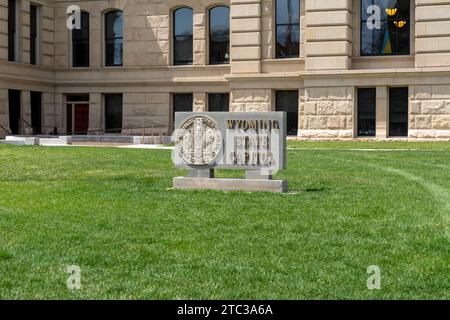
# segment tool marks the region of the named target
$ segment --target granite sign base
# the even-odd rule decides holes
[[[189,190],[208,190],[231,191],[256,192],[288,193],[288,186],[287,181],[283,180],[252,179],[226,179],[210,178],[188,177],[177,177],[173,179],[174,189]]]

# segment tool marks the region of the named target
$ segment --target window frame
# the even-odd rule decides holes
[[[231,62],[231,9],[229,5],[225,4],[217,4],[207,9],[207,38],[206,36],[207,42],[207,49],[208,65],[229,65]],[[211,27],[211,14],[213,10],[219,8],[227,8],[229,12],[228,31],[228,60],[223,62],[214,62],[216,63],[211,62],[212,45],[211,36],[212,38]]]
[[[210,92],[212,93],[207,93],[207,111],[210,112],[230,112],[230,101],[231,103],[230,97],[230,93],[228,92]],[[210,110],[211,100],[210,100],[212,96],[216,96],[214,95],[228,96],[228,104],[227,109],[229,110],[223,111],[224,110],[216,111],[212,111]]]
[[[40,62],[40,24],[41,26],[40,18],[40,5],[30,2],[30,64],[33,65],[38,65]],[[32,23],[32,7],[34,7],[36,16],[35,19],[36,24],[35,26],[36,30],[35,31],[36,35],[32,35],[33,24]],[[33,44],[34,46],[34,57],[33,54]]]
[[[358,138],[376,138],[377,134],[377,88],[373,86],[371,87],[356,87],[355,89],[356,93],[355,106],[355,137]],[[373,91],[374,95],[374,114],[373,112],[374,117],[373,122],[374,120],[374,133],[372,136],[371,134],[363,135],[360,134],[360,107],[359,103],[360,95],[360,90],[369,90]]]
[[[19,20],[19,8],[20,4],[18,0],[8,0],[8,16],[7,20],[8,28],[7,32],[8,40],[8,62],[19,62],[19,29],[20,25]],[[13,26],[14,26],[13,30],[10,29],[11,24],[10,23],[10,2],[14,2],[14,22]]]
[[[362,19],[361,15],[362,11],[361,5],[363,0],[355,0],[353,4],[353,25],[358,27],[353,29],[353,52],[354,58],[371,59],[400,59],[405,58],[414,57],[415,49],[415,10],[416,6],[415,1],[410,1],[409,27],[409,54],[391,54],[369,55],[361,55],[362,41]]]
[[[409,127],[410,115],[409,96],[410,90],[408,86],[395,86],[391,87],[388,87],[388,109],[387,113],[388,117],[388,128],[387,133],[389,138],[408,138],[409,136],[410,129]],[[394,135],[391,128],[392,122],[391,123],[393,113],[391,106],[391,98],[392,96],[391,91],[396,89],[401,89],[407,91],[405,92],[406,104],[406,133],[403,135]]]
[[[123,93],[106,93],[104,94],[103,95],[103,117],[104,121],[103,126],[105,134],[120,134],[124,131],[123,124],[123,109],[124,105],[123,100],[124,102],[124,97]],[[107,107],[108,97],[110,97],[111,96],[120,96],[121,98],[121,126],[120,130],[113,130],[114,129],[120,129],[118,128],[114,128],[108,129],[107,126]],[[112,130],[109,133],[108,130]]]
[[[88,29],[89,27],[88,33],[88,37],[87,41],[88,45],[88,62],[86,66],[75,66],[74,63],[74,47],[73,30],[69,31],[70,37],[70,67],[73,68],[89,68],[91,63],[91,34],[90,13],[86,11],[82,11],[80,15],[87,14],[88,16]]]
[[[286,133],[288,137],[298,137],[300,132],[300,115],[301,117],[300,108],[300,100],[301,94],[300,90],[294,89],[284,89],[280,90],[275,90],[273,95],[274,101],[273,110],[276,112],[286,112]],[[285,94],[287,93],[292,94],[296,94],[296,112],[290,112],[284,108],[280,108],[279,102],[279,98],[281,94]],[[294,129],[292,133],[289,130],[289,121],[288,116],[293,113],[297,115],[296,122],[296,129]]]
[[[103,66],[109,68],[118,68],[123,67],[124,59],[124,27],[124,23],[122,24],[121,37],[117,37],[109,39],[107,39],[107,15],[108,15],[114,12],[120,12],[122,16],[123,22],[125,18],[123,11],[119,9],[109,9],[111,10],[104,11],[102,15],[103,19],[103,24],[102,22],[103,27],[102,46],[102,52]],[[119,39],[123,40],[122,41],[122,48],[121,63],[119,64],[108,64],[107,61],[107,52],[108,54],[107,46],[107,41],[112,39],[114,40]]]
[[[170,120],[170,123],[171,131],[173,131],[175,127],[175,96],[180,96],[182,95],[191,97],[191,112],[193,111],[194,107],[194,93],[190,92],[173,92],[172,94],[171,92],[170,105],[170,109],[171,111],[169,116]]]
[[[171,30],[172,28],[171,37],[171,47],[172,51],[171,56],[172,65],[175,66],[192,66],[194,63],[194,55],[193,50],[194,36],[193,38],[194,32],[194,9],[188,6],[182,6],[172,9],[171,18]],[[175,16],[177,11],[181,10],[182,9],[187,9],[191,10],[192,14],[192,35],[190,36],[192,44],[192,50],[191,54],[192,56],[191,61],[183,61],[186,62],[188,63],[177,63],[176,56],[176,37],[177,37],[175,33],[176,31],[176,18]]]
[[[278,60],[295,59],[300,59],[301,55],[301,43],[302,39],[301,34],[302,13],[304,1],[300,0],[296,0],[299,4],[299,18],[298,23],[292,24],[283,24],[285,23],[279,24],[277,23],[278,19],[277,10],[277,0],[273,0],[273,32],[273,37],[274,41],[273,50],[273,55],[274,59]],[[295,26],[298,25],[299,34],[298,43],[298,55],[293,55],[282,57],[278,56],[277,46],[278,42],[278,35],[277,28],[280,26]]]

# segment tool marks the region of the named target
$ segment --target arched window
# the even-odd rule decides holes
[[[276,58],[292,58],[299,57],[300,29],[300,0],[276,0]]]
[[[177,65],[189,65],[193,63],[193,10],[187,7],[183,7],[174,11],[173,16],[173,34],[174,64]]]
[[[81,12],[81,29],[72,29],[72,67],[89,67],[89,31],[90,27],[89,22],[89,13],[85,12]]]
[[[219,6],[212,8],[209,12],[209,64],[224,64],[229,63],[229,50],[230,28],[230,9],[225,6]]]
[[[105,66],[123,66],[123,15],[122,11],[118,10],[114,10],[106,13],[105,16]]]

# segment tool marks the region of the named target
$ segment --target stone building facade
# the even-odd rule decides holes
[[[363,137],[382,139],[402,137],[438,139],[450,139],[450,0],[411,0],[408,16],[386,24],[384,43],[379,44],[383,54],[363,54],[368,47],[365,25],[366,6],[377,4],[377,0],[298,0],[298,11],[292,9],[292,2],[280,4],[275,0],[34,0],[0,0],[0,137],[10,132],[23,134],[52,132],[56,129],[60,133],[77,133],[79,127],[83,134],[104,134],[110,121],[121,127],[117,132],[124,134],[140,134],[145,127],[145,134],[171,134],[175,101],[189,101],[192,111],[211,111],[212,96],[226,98],[228,110],[235,112],[289,110],[290,123],[297,127],[290,133],[304,139],[349,139]],[[210,10],[218,6],[229,7],[229,63],[211,64]],[[74,67],[73,33],[66,27],[72,4],[89,14],[89,29],[87,43],[88,66]],[[192,62],[185,65],[174,64],[175,32],[175,10],[187,7],[192,9],[192,36],[188,38],[192,47]],[[106,14],[112,10],[121,11],[123,52],[120,65],[107,66]],[[278,38],[291,37],[298,33],[298,53],[291,57],[278,57]],[[283,18],[279,4],[299,14],[280,24]],[[406,22],[409,36],[392,29],[393,22],[398,28]],[[400,42],[409,49],[407,53],[393,54]],[[401,119],[398,131],[394,130],[394,117]],[[14,26],[10,21],[13,10],[16,14]],[[111,108],[107,105],[110,100],[119,101]],[[397,38],[386,38],[387,31]],[[385,17],[386,8],[382,7],[381,16]],[[286,28],[283,24],[299,24]],[[10,11],[12,3],[17,7]]]

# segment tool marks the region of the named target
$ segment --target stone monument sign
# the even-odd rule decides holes
[[[187,176],[174,178],[174,189],[208,189],[230,191],[254,191],[287,192],[287,182],[283,180],[273,180],[272,176],[277,172],[285,168],[286,154],[286,114],[282,112],[254,113],[237,113],[212,112],[208,113],[176,113],[175,120],[175,129],[173,137],[175,148],[172,156],[175,166],[189,170]],[[237,169],[246,171],[246,179],[218,179],[214,177],[214,169]]]

